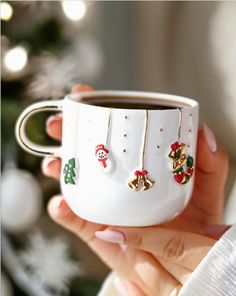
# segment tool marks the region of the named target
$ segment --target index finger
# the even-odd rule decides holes
[[[62,118],[62,113],[58,113],[58,114],[50,116],[47,121],[46,124],[46,131],[48,135],[54,139],[59,140],[61,140],[62,136],[62,122],[63,116]],[[74,93],[92,91],[93,89],[93,88],[87,85],[82,84],[80,85],[76,85],[72,88],[71,92]]]

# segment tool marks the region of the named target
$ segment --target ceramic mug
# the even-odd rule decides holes
[[[53,156],[62,158],[61,185],[62,192],[71,209],[79,216],[85,219],[96,223],[121,226],[145,226],[159,224],[170,220],[183,211],[190,199],[192,192],[194,180],[194,166],[196,151],[199,106],[196,101],[184,97],[159,93],[128,91],[93,91],[93,92],[69,94],[62,100],[37,102],[25,109],[18,119],[16,126],[16,136],[19,143],[24,149],[30,153],[41,156]],[[63,115],[62,143],[60,147],[41,146],[29,140],[25,132],[25,125],[29,117],[35,113],[48,110],[61,111]]]

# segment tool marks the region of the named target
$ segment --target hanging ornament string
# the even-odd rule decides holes
[[[154,185],[154,181],[151,180],[148,176],[148,171],[144,169],[145,162],[144,164],[145,156],[145,154],[147,138],[148,118],[148,110],[145,110],[145,120],[144,133],[141,158],[140,165],[141,163],[141,170],[136,170],[134,173],[135,177],[131,180],[128,182],[128,186],[133,190],[135,191],[139,191],[140,190],[145,191],[149,189]]]
[[[110,134],[111,122],[112,108],[109,108],[108,120],[107,122],[106,137],[105,144],[99,144],[95,146],[95,155],[97,159],[99,166],[103,171],[107,173],[111,171],[111,170],[114,166],[114,164],[111,159],[110,152],[109,148],[108,150],[108,145]]]
[[[141,167],[143,171],[144,169],[144,160],[145,156],[146,144],[147,135],[148,119],[148,110],[145,110],[145,127],[144,132],[143,145],[142,156],[141,163]]]
[[[180,141],[181,133],[182,119],[182,109],[180,108],[178,108],[179,112],[179,116],[178,129],[178,143]]]
[[[178,141],[177,141],[171,145],[171,151],[168,156],[172,159],[172,164],[173,168],[172,172],[174,176],[174,178],[177,183],[182,185],[188,183],[192,176],[194,171],[194,160],[192,156],[186,154],[186,144],[181,142],[180,141],[181,136],[182,120],[183,115],[182,112],[182,108],[179,108],[179,112]]]
[[[105,144],[108,145],[109,138],[110,134],[111,118],[111,113],[112,109],[110,108],[109,107],[109,112],[107,124],[107,131]]]

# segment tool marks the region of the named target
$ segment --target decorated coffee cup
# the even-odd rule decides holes
[[[197,102],[188,98],[168,94],[130,91],[94,91],[67,95],[64,99],[56,101],[45,101],[34,103],[23,111],[16,124],[16,137],[23,149],[35,155],[58,157],[62,159],[61,179],[60,180],[62,193],[71,209],[79,216],[85,219],[96,223],[121,226],[145,226],[163,223],[172,219],[184,210],[191,197],[194,180],[194,170],[196,151],[199,106]],[[25,133],[26,121],[34,114],[42,111],[59,111],[63,113],[62,143],[60,147],[48,146],[42,146],[32,142]]]

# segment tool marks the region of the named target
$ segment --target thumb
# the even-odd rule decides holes
[[[198,141],[196,163],[195,184],[192,199],[193,202],[196,207],[201,210],[202,213],[207,213],[206,217],[214,219],[209,221],[204,221],[209,224],[217,224],[219,221],[214,220],[215,217],[217,219],[222,216],[224,197],[224,191],[225,183],[228,171],[228,157],[226,153],[216,142],[215,136],[208,126],[205,123],[199,131],[198,136]]]

